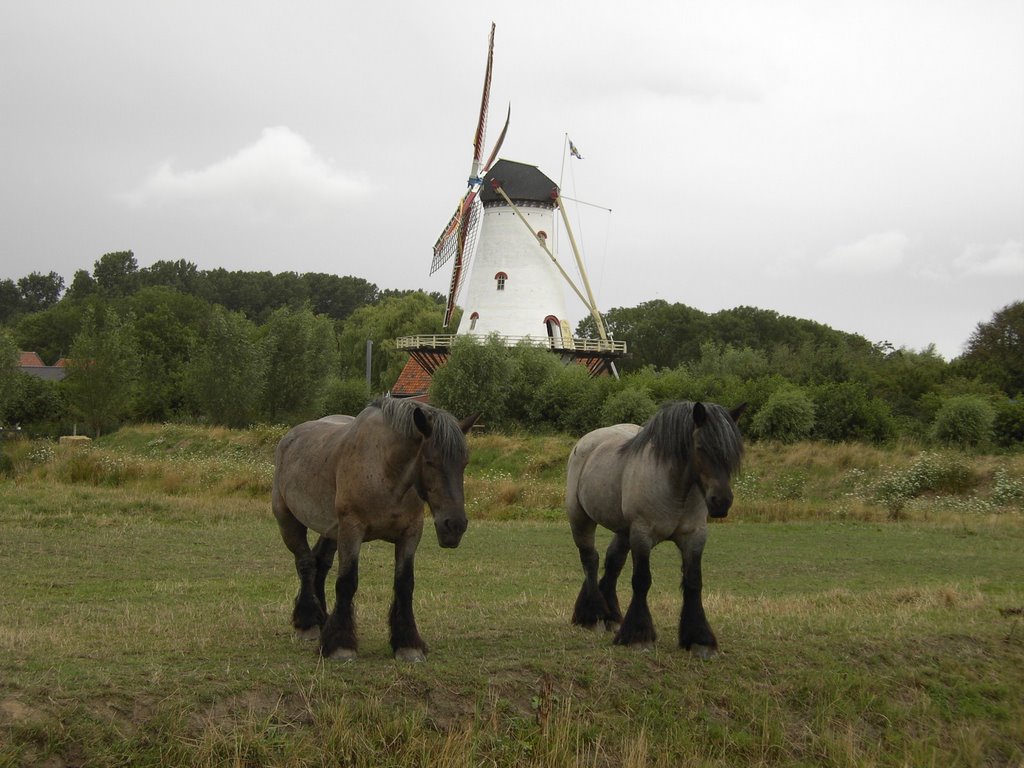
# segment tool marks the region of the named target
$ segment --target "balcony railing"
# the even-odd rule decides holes
[[[624,355],[627,350],[626,341],[579,338],[556,338],[552,337],[538,338],[530,336],[499,336],[506,346],[513,346],[522,342],[548,348],[555,351],[586,352],[601,354]],[[452,347],[456,334],[426,334],[425,335],[403,336],[396,339],[396,348],[406,350],[425,349],[443,349]]]

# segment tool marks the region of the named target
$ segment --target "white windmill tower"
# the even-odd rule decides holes
[[[484,179],[478,198],[483,211],[475,253],[465,289],[462,318],[456,334],[488,335],[495,332],[512,344],[526,338],[563,348],[563,326],[566,316],[563,278],[544,248],[554,229],[557,194],[557,186],[535,166],[499,159]],[[565,337],[571,336],[566,323]],[[503,190],[508,201],[498,191]]]
[[[414,364],[429,377],[446,359],[455,335],[498,335],[510,346],[526,340],[553,349],[567,361],[578,360],[594,373],[615,372],[613,360],[626,352],[625,342],[608,339],[555,183],[534,166],[506,160],[494,163],[509,126],[510,110],[495,146],[486,162],[482,161],[493,59],[494,27],[492,23],[481,106],[474,142],[474,154],[466,191],[451,218],[434,245],[431,275],[450,262],[453,266],[443,327],[448,328],[460,293],[466,287],[462,318],[456,334],[402,337],[395,344],[412,355],[392,394],[414,395],[417,385],[404,385],[417,378],[409,368]],[[565,290],[567,282],[595,320],[600,339],[573,339],[566,317]],[[549,247],[559,210],[587,294],[577,287]],[[418,386],[425,391],[422,376]]]

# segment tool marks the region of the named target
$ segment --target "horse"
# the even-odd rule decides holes
[[[594,630],[603,621],[606,629],[615,631],[614,643],[645,650],[655,647],[656,634],[647,601],[651,581],[650,551],[664,540],[672,540],[681,551],[683,601],[678,630],[678,646],[705,660],[717,654],[718,642],[706,618],[702,602],[701,559],[707,536],[707,518],[725,518],[734,499],[729,480],[739,471],[744,447],[737,423],[746,403],[730,411],[718,404],[694,402],[673,402],[663,405],[645,425],[620,424],[591,431],[577,442],[568,458],[565,507],[585,577],[572,614],[572,623]],[[632,599],[624,618],[621,613],[615,587],[628,552],[632,558]],[[595,546],[595,529],[599,524],[615,533],[605,555],[604,575],[598,583],[599,556]]]
[[[429,649],[418,633],[413,610],[414,556],[424,527],[424,502],[431,511],[438,542],[442,548],[457,548],[468,525],[464,502],[464,473],[469,454],[465,436],[478,416],[460,421],[445,411],[409,400],[381,397],[355,416],[335,415],[300,424],[287,433],[276,447],[271,506],[285,544],[293,555],[300,585],[293,609],[292,624],[299,636],[319,639],[319,651],[325,659],[352,660],[358,655],[353,603],[358,584],[358,558],[364,541],[382,540],[395,544],[394,593],[389,613],[390,643],[395,659],[423,662]],[[335,607],[328,616],[324,584],[336,552],[338,564]],[[308,528],[321,535],[311,550],[306,535]]]

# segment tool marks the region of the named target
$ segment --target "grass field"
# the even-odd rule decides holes
[[[156,427],[117,435],[90,451],[73,453],[31,444],[12,451],[16,472],[0,483],[0,765],[576,766],[732,766],[736,765],[883,766],[1022,765],[1024,752],[1024,527],[1013,491],[1018,459],[971,457],[955,494],[914,496],[896,518],[868,487],[921,460],[914,451],[825,456],[825,449],[752,450],[734,510],[726,521],[713,524],[704,560],[705,604],[723,653],[711,662],[696,661],[673,646],[680,600],[678,555],[667,544],[654,551],[651,605],[659,635],[656,651],[644,654],[611,646],[609,635],[572,628],[568,618],[581,578],[577,555],[557,508],[564,439],[475,438],[468,490],[477,497],[469,531],[458,550],[440,550],[428,531],[417,557],[416,617],[432,652],[424,665],[399,664],[390,658],[386,622],[393,553],[381,543],[364,546],[357,603],[361,658],[350,664],[324,664],[288,627],[295,573],[268,510],[266,457],[274,434],[191,434]]]

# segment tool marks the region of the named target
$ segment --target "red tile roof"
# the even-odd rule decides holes
[[[431,375],[419,365],[420,364],[410,357],[397,380],[390,390],[393,397],[414,397],[421,400],[427,395],[431,381]]]
[[[32,351],[20,351],[20,367],[45,367],[43,362],[36,352]]]

